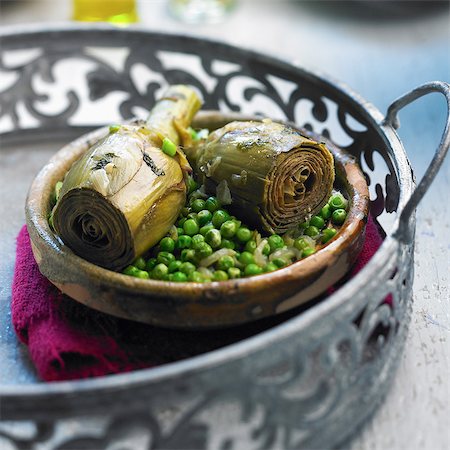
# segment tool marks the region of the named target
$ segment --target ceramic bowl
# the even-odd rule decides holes
[[[178,283],[163,281],[138,279],[99,267],[74,254],[51,230],[48,223],[50,200],[55,183],[62,178],[72,164],[86,149],[107,132],[107,128],[102,128],[81,137],[62,148],[41,170],[31,185],[26,202],[26,219],[35,258],[43,275],[68,296],[87,306],[111,315],[164,327],[192,329],[215,328],[241,324],[288,311],[322,294],[345,275],[355,261],[363,245],[369,202],[368,188],[364,176],[354,159],[327,141],[328,146],[335,158],[336,176],[341,188],[349,199],[349,211],[345,222],[334,239],[314,254],[277,271],[252,277],[218,282],[202,283]],[[197,115],[194,126],[214,129],[244,116],[204,111]],[[300,130],[314,139],[325,140],[307,131]]]

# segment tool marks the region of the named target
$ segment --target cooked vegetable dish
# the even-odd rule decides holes
[[[335,177],[333,156],[323,143],[317,142],[284,125],[268,120],[230,123],[216,130],[194,130],[189,126],[201,103],[195,92],[186,86],[171,86],[164,98],[158,101],[146,121],[111,127],[105,137],[90,147],[70,169],[62,182],[57,183],[50,218],[51,225],[62,241],[78,255],[98,265],[139,278],[181,282],[223,281],[271,272],[311,255],[334,238],[346,218],[349,203],[344,195],[333,189]]]

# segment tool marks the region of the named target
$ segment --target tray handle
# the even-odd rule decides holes
[[[412,231],[410,225],[410,219],[412,214],[431,184],[435,176],[439,170],[443,162],[450,145],[450,84],[445,82],[437,81],[426,83],[414,89],[395,100],[388,108],[386,116],[381,125],[388,125],[395,129],[399,129],[400,123],[397,114],[404,107],[421,97],[430,93],[438,92],[444,95],[447,101],[447,118],[445,128],[441,140],[435,153],[425,173],[400,214],[399,225],[396,236],[401,242],[406,243],[411,241],[412,237]]]

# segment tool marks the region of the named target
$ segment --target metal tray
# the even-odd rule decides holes
[[[11,214],[8,227],[1,228],[2,277],[0,331],[7,343],[1,350],[0,418],[6,422],[0,438],[13,448],[113,448],[122,442],[130,448],[323,448],[341,444],[372,414],[387,392],[403,347],[411,313],[415,209],[442,162],[450,141],[448,120],[441,143],[422,181],[416,189],[409,162],[395,130],[397,113],[402,107],[428,92],[442,92],[450,109],[450,89],[448,83],[436,82],[425,84],[392,103],[385,118],[378,110],[342,84],[320,75],[266,56],[218,43],[190,37],[90,25],[5,31],[2,37],[0,70],[10,75],[10,88],[0,93],[2,116],[0,121],[2,198]],[[303,313],[249,339],[197,357],[155,368],[83,381],[44,384],[37,382],[23,349],[15,342],[8,313],[14,256],[14,238],[22,224],[24,197],[35,172],[61,144],[94,127],[140,114],[169,82],[195,85],[205,97],[205,108],[264,115],[291,121],[326,136],[358,158],[372,188],[371,212],[387,233],[383,245],[367,266],[327,300],[311,307]],[[384,302],[390,294],[392,307]]]

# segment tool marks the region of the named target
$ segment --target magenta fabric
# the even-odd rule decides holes
[[[24,225],[18,236],[16,262],[12,291],[12,320],[17,336],[28,348],[30,357],[41,379],[51,381],[87,378],[151,367],[203,353],[232,343],[258,333],[300,312],[311,304],[274,318],[261,320],[252,324],[222,330],[197,332],[169,330],[116,318],[87,308],[68,298],[59,291],[40,273],[32,253],[28,232]],[[370,217],[366,229],[366,240],[358,260],[349,276],[359,271],[370,259],[383,242],[378,228]]]

